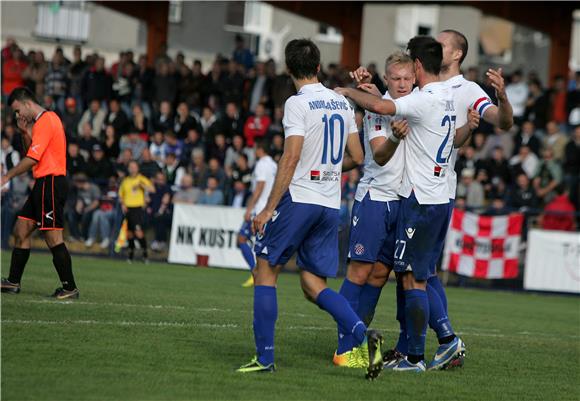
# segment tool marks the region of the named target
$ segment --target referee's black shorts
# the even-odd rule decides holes
[[[62,230],[64,227],[64,208],[68,191],[68,183],[65,175],[58,176],[48,175],[47,176],[36,178],[34,186],[23,207],[18,214],[18,218],[35,222],[37,226],[40,230]]]
[[[144,220],[144,209],[141,207],[128,207],[126,215],[127,223],[127,227],[129,231],[143,230]]]

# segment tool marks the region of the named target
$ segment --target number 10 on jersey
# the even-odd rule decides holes
[[[334,165],[341,163],[343,157],[344,141],[344,120],[340,114],[332,114],[331,116],[325,115],[322,119],[324,126],[323,151],[321,164],[328,164],[328,149],[330,146],[330,162]],[[340,139],[339,142],[338,154],[335,159],[335,143],[336,145],[335,130],[337,120],[338,122],[338,135]]]

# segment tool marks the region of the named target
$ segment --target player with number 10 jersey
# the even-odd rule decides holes
[[[273,187],[264,210],[255,217],[252,228],[258,232],[255,250],[258,261],[253,273],[255,278],[254,297],[254,330],[257,356],[237,371],[242,373],[274,371],[274,336],[277,308],[276,281],[281,268],[294,253],[298,253],[297,262],[300,269],[301,285],[306,298],[330,314],[340,326],[352,333],[358,346],[367,352],[360,357],[366,359],[367,378],[375,378],[382,371],[382,356],[379,348],[383,341],[380,333],[367,329],[344,297],[326,286],[326,277],[336,277],[338,265],[338,228],[342,171],[355,167],[363,161],[363,155],[354,118],[354,111],[346,98],[324,87],[316,78],[320,67],[320,52],[314,43],[305,39],[290,41],[285,50],[286,64],[298,93],[286,101],[283,122],[286,140]]]

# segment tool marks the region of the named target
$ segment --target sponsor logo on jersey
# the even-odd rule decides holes
[[[55,212],[51,211],[45,214],[45,219],[48,219],[53,220],[53,213]]]
[[[355,254],[360,256],[361,255],[364,253],[365,249],[363,245],[359,243],[358,243],[354,246],[354,250]]]
[[[320,181],[320,171],[316,170],[311,170],[310,174],[311,180],[316,181]]]
[[[273,213],[272,218],[271,217],[272,222],[276,221],[277,217],[278,218],[280,214],[276,209]]]
[[[445,175],[445,170],[443,167],[439,166],[435,166],[434,169],[434,176],[439,177],[444,177]]]
[[[406,234],[409,239],[412,239],[415,233],[416,229],[411,228],[407,228],[406,230]]]
[[[353,226],[356,226],[358,224],[359,218],[360,217],[354,216],[353,219]]]

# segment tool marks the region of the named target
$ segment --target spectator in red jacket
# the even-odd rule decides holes
[[[255,138],[265,136],[271,123],[271,120],[269,116],[265,115],[265,107],[263,104],[259,104],[256,108],[255,116],[250,116],[247,120],[244,127],[244,135],[246,139],[246,143],[248,147],[253,147]]]
[[[568,198],[568,193],[564,185],[560,184],[556,189],[557,194],[552,201],[545,206],[544,210],[544,214],[541,220],[541,227],[546,230],[575,231],[576,227],[574,215],[576,210],[569,197]]]
[[[16,48],[12,54],[12,58],[4,62],[2,68],[2,94],[7,97],[15,88],[24,86],[23,73],[27,66],[26,62],[24,59],[22,50],[20,48]]]

